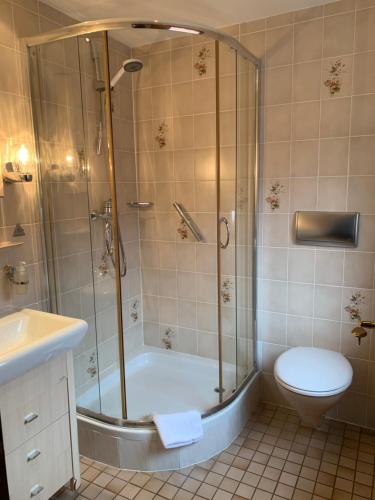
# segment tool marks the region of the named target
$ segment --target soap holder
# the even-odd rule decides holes
[[[21,172],[18,165],[12,162],[7,162],[4,169],[3,174],[3,178],[4,182],[10,184],[20,182],[31,182],[33,178],[32,174],[30,173]]]

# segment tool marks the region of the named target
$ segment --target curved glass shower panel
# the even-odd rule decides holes
[[[86,142],[86,153],[89,176],[88,216],[92,235],[92,263],[94,284],[95,316],[97,339],[97,356],[100,390],[101,412],[105,415],[118,418],[123,416],[123,407],[121,393],[121,378],[119,344],[119,320],[118,315],[116,282],[118,270],[116,266],[114,233],[116,225],[117,216],[112,196],[110,169],[109,133],[105,107],[111,105],[105,83],[108,58],[112,51],[111,47],[107,53],[106,36],[104,31],[79,37],[80,62],[83,76],[84,118]],[[91,395],[86,394],[89,400]]]
[[[103,68],[106,54],[103,33],[49,43],[30,50],[30,66],[33,91],[33,106],[40,161],[41,185],[44,209],[49,271],[51,311],[83,319],[89,323],[89,332],[74,354],[77,405],[82,408],[115,417],[122,417],[121,404],[118,345],[118,333],[113,236],[112,228],[114,216],[110,208],[111,193],[108,163],[107,129],[105,115],[105,105],[106,101]]]
[[[218,251],[220,256],[218,271],[219,275],[219,287],[220,305],[219,312],[221,327],[219,332],[222,354],[223,400],[232,395],[236,388],[237,354],[236,350],[237,336],[236,311],[236,236],[235,232],[236,218],[236,138],[237,134],[236,125],[236,66],[237,52],[222,42],[218,43],[219,59],[218,76],[219,98],[218,106],[219,110],[220,132],[218,148],[219,157],[218,186],[220,193],[220,200],[218,208],[218,219],[220,238]]]
[[[111,58],[111,79],[115,81],[116,75],[122,71],[121,77],[114,86],[113,114],[115,160],[120,226],[124,236],[127,272],[122,282],[126,365],[126,385],[128,416],[132,420],[148,418],[155,411],[163,413],[196,408],[203,413],[218,403],[218,359],[216,253],[216,185],[215,158],[216,152],[215,55],[214,42],[187,36],[139,46],[124,54],[118,42],[110,41],[118,47],[117,55]],[[129,56],[137,60],[137,67],[126,68]],[[139,30],[143,34],[149,38],[151,30]]]
[[[169,413],[192,409],[207,413],[229,398],[254,370],[253,330],[254,318],[253,275],[256,176],[256,60],[234,41],[223,42],[225,35],[212,33],[213,37],[167,31],[169,26],[123,22],[124,28],[112,32],[96,32],[51,43],[44,41],[30,51],[34,114],[41,170],[51,310],[87,319],[91,330],[75,355],[78,406],[81,412],[133,421],[148,421],[153,413]]]
[[[235,285],[236,289],[237,357],[237,383],[238,387],[255,369],[255,295],[254,290],[256,250],[255,231],[256,219],[256,202],[255,195],[257,188],[257,116],[257,68],[251,63],[238,55],[237,60],[237,81],[236,126],[237,130],[236,143],[236,238],[235,245],[236,271]]]
[[[253,332],[254,327],[253,306],[253,287],[252,272],[255,253],[254,234],[255,209],[254,204],[256,152],[256,94],[255,89],[256,67],[227,45],[219,42],[219,66],[218,71],[220,136],[219,181],[220,197],[218,216],[220,239],[219,244],[220,264],[218,268],[220,305],[219,312],[221,326],[219,330],[222,358],[223,399],[229,398],[254,369]]]
[[[89,323],[89,330],[84,340],[74,353],[76,392],[79,401],[86,391],[91,393],[90,409],[100,411],[100,405],[97,360],[97,343],[93,271],[92,264],[92,237],[88,216],[89,194],[89,179],[85,154],[85,133],[83,121],[84,107],[82,99],[81,87],[83,75],[80,70],[80,60],[77,37],[32,48],[29,53],[34,123],[39,161],[39,180],[41,189],[46,241],[50,308],[53,312],[84,319]]]

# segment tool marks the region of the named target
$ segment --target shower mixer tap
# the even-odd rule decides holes
[[[100,212],[94,210],[90,212],[89,216],[91,221],[95,221],[98,219],[104,220],[104,237],[105,249],[99,267],[99,272],[101,276],[105,275],[108,271],[107,262],[107,256],[111,261],[113,266],[115,269],[114,242],[112,216],[112,199],[110,198],[104,202],[102,211]],[[121,233],[118,227],[117,231],[118,233],[118,238],[120,262],[120,276],[123,277],[127,274],[127,265],[125,251]]]

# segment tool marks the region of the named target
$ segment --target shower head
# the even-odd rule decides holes
[[[143,63],[140,59],[128,59],[123,62],[121,67],[114,76],[111,80],[111,88],[114,88],[115,86],[121,78],[125,73],[126,72],[131,73],[139,71],[143,68]]]

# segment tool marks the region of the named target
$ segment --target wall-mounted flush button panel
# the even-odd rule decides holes
[[[295,214],[295,243],[302,245],[327,246],[332,247],[356,247],[358,244],[359,218],[360,213],[331,212],[309,211],[297,211]]]

